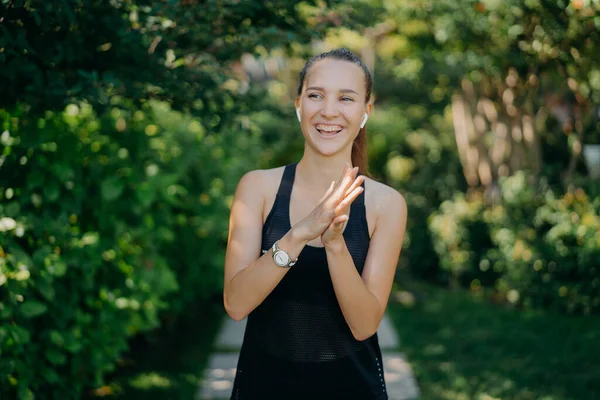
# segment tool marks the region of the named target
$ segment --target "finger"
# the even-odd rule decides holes
[[[349,219],[350,218],[346,215],[342,215],[335,217],[331,224],[329,229],[332,231],[336,232],[342,230]]]
[[[326,193],[326,196],[330,194],[331,194],[331,191],[332,193],[335,187],[335,183],[337,182],[333,181],[332,181],[329,188],[328,189]]]
[[[365,180],[365,178],[362,174],[361,176],[359,176],[355,179],[347,190],[346,189],[345,196],[346,196],[352,192],[355,188],[361,186]]]
[[[347,170],[343,180],[336,190],[336,197],[339,199],[344,196],[344,195],[352,184],[358,172],[358,167],[353,167],[355,168],[350,168]]]
[[[362,176],[357,177],[359,178],[354,178],[350,181],[344,186],[344,190],[341,194],[336,200],[341,201],[351,193],[358,187],[361,187],[362,183],[363,183],[365,178]],[[358,172],[358,169],[356,169],[356,172]]]
[[[343,185],[348,179],[352,179],[351,177],[355,172],[356,169],[357,171],[357,168],[353,168],[350,163],[346,162],[341,177],[339,186]]]
[[[349,195],[344,198],[336,208],[335,213],[339,215],[340,214],[345,211],[358,196],[361,192],[362,193],[364,189],[360,186],[356,188],[349,194]]]
[[[336,216],[338,217],[334,218],[333,223],[336,225],[342,225],[347,221],[349,220],[349,216],[345,214],[344,215]]]

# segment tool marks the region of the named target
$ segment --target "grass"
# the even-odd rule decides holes
[[[396,296],[404,301],[390,301],[388,312],[400,336],[400,349],[406,356],[413,369],[424,400],[493,400],[497,399],[524,400],[585,400],[600,399],[600,319],[596,317],[569,316],[543,311],[524,311],[493,304],[482,297],[463,291],[454,291],[417,282],[411,284],[410,292],[416,293],[416,302],[405,301],[412,296]]]
[[[201,386],[201,380],[217,334],[223,320],[222,305],[210,305],[198,311],[191,312],[187,318],[171,326],[167,326],[148,336],[136,340],[131,343],[131,352],[123,359],[123,364],[110,379],[105,387],[96,389],[94,394],[88,397],[95,400],[185,400],[194,399]]]

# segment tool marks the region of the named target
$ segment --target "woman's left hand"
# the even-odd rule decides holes
[[[347,198],[335,211],[336,216],[326,230],[321,234],[321,241],[324,246],[327,247],[343,241],[343,234],[346,223],[349,218],[350,207],[352,203],[358,196],[364,190],[361,185],[364,180],[364,176],[359,176],[347,191]]]

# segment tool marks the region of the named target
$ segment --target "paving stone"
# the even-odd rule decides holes
[[[396,351],[399,346],[399,339],[397,334],[387,314],[384,314],[383,318],[378,329],[378,336],[380,348],[383,350],[389,350]]]
[[[227,316],[226,317],[215,344],[217,350],[225,348],[226,349],[240,349],[242,344],[247,321],[247,318],[243,319],[244,320],[238,322]]]
[[[229,399],[233,385],[239,353],[214,353],[211,357],[203,378],[201,382],[201,388],[196,396],[196,400],[204,400],[209,399],[216,400]]]
[[[389,352],[384,351],[383,354],[384,373],[388,394],[390,400],[411,400],[418,399],[420,395],[420,391],[416,382],[412,369],[401,353],[397,352]]]

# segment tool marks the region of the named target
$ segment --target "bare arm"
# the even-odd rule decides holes
[[[279,267],[274,262],[272,258],[272,250],[259,257],[261,252],[262,224],[262,212],[264,204],[264,197],[260,190],[260,172],[254,171],[243,176],[238,185],[231,208],[229,237],[225,260],[224,293],[224,305],[227,312],[233,319],[238,321],[244,318],[262,302],[287,273],[288,269]],[[293,229],[280,239],[280,247],[286,250],[292,259],[297,258],[307,241],[298,238]]]
[[[386,309],[405,232],[407,213],[407,207],[404,198],[398,193],[394,191],[383,203],[370,244],[362,275],[358,274],[352,258],[341,235],[340,239],[331,241],[326,244],[326,251],[330,273],[336,295],[345,319],[357,340],[365,340],[372,336],[377,330]]]

